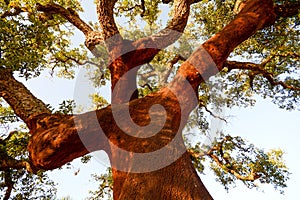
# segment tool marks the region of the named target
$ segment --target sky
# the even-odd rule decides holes
[[[300,135],[300,122],[299,124],[300,115],[299,111],[288,111],[282,110],[268,100],[259,99],[253,108],[236,108],[226,111],[226,115],[233,115],[228,124],[223,125],[226,132],[234,136],[239,135],[246,139],[257,146],[265,149],[282,148],[286,153],[284,157],[291,173],[290,179],[288,182],[288,186],[285,190],[285,195],[281,195],[279,191],[275,191],[272,186],[262,186],[263,192],[254,189],[250,190],[241,184],[237,184],[237,187],[232,189],[227,193],[221,184],[215,181],[215,177],[210,171],[205,171],[205,175],[201,175],[201,179],[215,200],[235,200],[243,198],[245,200],[255,199],[260,200],[264,199],[281,200],[297,200],[300,177],[300,172],[298,169],[300,162],[298,158]],[[93,159],[89,164],[81,164],[78,159],[72,162],[71,169],[67,170],[54,170],[48,174],[54,181],[58,183],[58,197],[70,196],[74,200],[81,200],[88,195],[88,190],[95,189],[97,186],[90,176],[91,173],[103,173],[108,164]],[[75,80],[68,80],[52,77],[47,73],[43,73],[40,77],[24,82],[30,91],[45,102],[55,107],[64,100],[74,98],[74,92],[76,89]],[[80,14],[84,19],[96,19],[95,8],[89,3],[85,3],[85,10],[90,11]],[[79,34],[76,38],[75,44],[83,43],[83,35]],[[79,171],[76,175],[74,174]]]

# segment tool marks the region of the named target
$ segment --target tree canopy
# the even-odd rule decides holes
[[[218,180],[228,190],[238,179],[251,189],[257,187],[257,182],[271,184],[282,193],[290,174],[283,160],[283,151],[279,149],[267,151],[256,147],[239,136],[234,136],[216,129],[216,137],[206,143],[193,139],[186,133],[194,132],[198,138],[209,137],[212,131],[210,117],[225,123],[231,119],[222,112],[225,108],[254,106],[257,95],[269,99],[280,108],[288,110],[299,110],[300,94],[299,0],[225,0],[173,0],[151,1],[122,0],[95,0],[96,11],[84,11],[80,1],[70,0],[47,1],[21,0],[0,0],[0,135],[0,197],[4,199],[54,199],[55,185],[47,176],[47,170],[59,168],[80,156],[85,163],[90,157],[85,157],[89,152],[104,149],[109,156],[112,168],[108,174],[93,176],[99,182],[99,190],[93,193],[91,199],[104,198],[112,189],[114,199],[148,198],[167,199],[213,199],[195,172],[202,173],[206,167],[212,169]],[[66,79],[74,79],[76,74],[83,68],[88,71],[87,75],[94,88],[111,87],[111,100],[99,92],[89,95],[93,103],[93,108],[83,109],[72,100],[61,99],[61,103],[56,109],[42,101],[19,81],[37,78],[43,72]],[[158,157],[146,162],[145,157],[141,158],[145,165],[141,164],[138,156],[165,149]],[[87,21],[80,16],[84,13],[96,12],[98,21]],[[74,35],[78,31],[84,39],[84,44],[74,45]],[[170,179],[172,171],[177,179]],[[157,103],[165,109],[154,107]]]

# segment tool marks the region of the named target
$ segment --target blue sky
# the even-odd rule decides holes
[[[228,194],[220,184],[215,181],[215,177],[208,170],[205,175],[200,176],[215,200],[235,200],[243,198],[244,200],[251,199],[293,200],[297,200],[300,177],[300,173],[298,167],[300,163],[298,159],[299,145],[300,138],[299,134],[300,126],[300,115],[299,111],[293,111],[289,112],[278,108],[268,100],[259,99],[255,107],[251,108],[236,108],[231,110],[227,110],[226,115],[233,115],[228,124],[224,126],[226,132],[232,135],[239,135],[260,147],[265,149],[280,148],[286,152],[285,157],[286,163],[292,174],[288,183],[288,187],[285,191],[285,195],[281,195],[279,191],[275,191],[272,186],[263,186],[264,193],[259,191],[246,189],[242,184],[237,184],[237,188],[231,189]],[[89,164],[82,165],[77,159],[72,164],[73,169],[69,170],[55,170],[48,174],[58,183],[58,197],[70,196],[75,200],[80,200],[87,196],[87,190],[97,187],[92,181],[90,173],[104,173],[105,165],[94,160]],[[74,95],[75,84],[75,80],[67,80],[50,77],[46,72],[40,77],[26,82],[25,85],[39,98],[55,107],[64,100],[69,99],[73,99]],[[83,14],[83,18],[90,19],[96,19],[96,14],[95,10],[90,3],[85,3],[85,10],[90,11]],[[83,36],[79,34],[74,44],[83,43]],[[77,176],[73,174],[81,169]]]

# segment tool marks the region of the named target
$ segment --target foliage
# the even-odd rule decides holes
[[[69,100],[65,101],[65,99],[63,102],[59,104],[59,107],[57,111],[56,112],[56,113],[67,114],[73,114],[74,111],[73,111],[75,107],[75,103],[74,100]]]
[[[97,182],[99,185],[98,189],[95,191],[90,191],[90,195],[92,195],[86,199],[90,200],[107,199],[112,199],[113,184],[112,173],[111,168],[108,168],[106,173],[104,174],[98,175],[96,174],[92,175],[94,180],[97,181]]]
[[[90,96],[92,100],[93,105],[95,105],[95,108],[93,109],[100,109],[105,107],[109,104],[106,99],[102,96],[98,94],[94,94],[90,95]]]
[[[19,121],[18,117],[14,114],[13,110],[5,103],[3,99],[0,99],[0,111],[1,115],[0,118],[0,122],[1,128],[5,128],[6,125],[6,129],[7,127],[8,129],[7,124],[17,122]]]
[[[85,56],[79,48],[71,48],[71,43],[69,39],[72,34],[71,27],[64,18],[57,16],[49,16],[37,11],[35,8],[36,3],[46,3],[50,1],[40,1],[14,0],[6,2],[2,0],[0,2],[0,47],[1,45],[0,52],[0,66],[4,66],[13,70],[19,72],[20,76],[25,77],[26,79],[38,76],[45,67],[49,67],[53,70],[56,68],[60,68],[59,74],[68,77],[72,77],[73,75],[69,68],[76,66],[74,61],[78,60],[82,60]],[[78,1],[57,1],[57,2],[71,7],[79,11],[81,10]],[[2,16],[9,15],[6,17]]]
[[[267,151],[258,148],[238,136],[234,137],[227,135],[219,139],[216,143],[215,147],[219,147],[214,151],[207,153],[207,156],[211,158],[210,163],[212,169],[217,176],[217,180],[228,190],[231,186],[235,186],[237,180],[239,179],[249,188],[258,188],[259,186],[258,182],[273,185],[275,189],[279,189],[280,193],[284,193],[283,188],[287,187],[286,182],[289,178],[290,173],[284,163],[283,156],[284,152],[279,149],[274,149]],[[216,158],[212,156],[216,156],[220,162],[215,162]],[[201,167],[199,171],[204,171]]]
[[[44,172],[37,175],[27,173],[27,171],[23,169],[21,170],[13,170],[9,172],[10,176],[12,177],[12,181],[15,183],[14,186],[11,196],[12,199],[20,200],[25,199],[31,200],[35,199],[50,200],[54,199],[54,198],[56,191],[55,185],[48,177]],[[6,175],[3,173],[9,173],[7,172],[1,172],[0,176],[1,178],[1,182],[4,182],[3,177]],[[1,187],[1,192],[0,197],[3,198],[3,191],[6,187]]]
[[[28,173],[27,169],[6,169],[0,172],[0,197],[3,198],[7,186],[8,188],[11,183],[13,187],[10,197],[14,199],[41,199],[48,200],[53,199],[53,195],[55,195],[56,191],[54,182],[50,180],[44,171],[40,171],[36,174]],[[28,162],[29,160],[27,150],[27,146],[29,139],[28,133],[20,131],[15,131],[10,133],[9,137],[4,140],[3,141],[1,136],[0,141],[0,157],[4,159],[5,158],[15,159],[15,160]]]

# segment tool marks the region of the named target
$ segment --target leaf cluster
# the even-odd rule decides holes
[[[216,176],[216,180],[222,184],[227,191],[230,187],[235,187],[238,180],[242,181],[248,188],[258,188],[260,187],[258,183],[265,184],[272,184],[276,190],[277,188],[282,194],[290,175],[283,159],[284,152],[279,149],[274,149],[267,151],[260,149],[249,143],[240,137],[239,136],[233,137],[229,135],[225,136],[224,135],[219,139],[218,139],[212,148],[208,151],[203,151],[200,145],[195,146],[190,150],[194,165],[198,171],[202,173],[204,169],[204,166],[208,166],[205,162],[207,163],[209,157],[209,168],[213,171]]]
[[[0,196],[2,199],[10,186],[12,189],[10,196],[13,199],[41,199],[48,200],[53,199],[56,192],[55,183],[49,179],[47,175],[44,171],[40,171],[36,174],[29,173],[25,168],[16,169],[12,168],[8,168],[0,171]],[[27,147],[29,139],[29,134],[26,132],[18,131],[14,131],[3,141],[1,137],[0,150],[0,155],[2,162],[7,159],[12,160],[12,159],[20,162],[23,161],[29,162]]]
[[[107,199],[112,199],[113,183],[112,172],[111,168],[108,168],[105,174],[97,175],[96,174],[92,175],[93,178],[99,185],[98,189],[94,191],[91,191],[89,192],[91,196],[86,199],[90,200]]]
[[[71,76],[72,74],[68,69],[74,66],[78,60],[81,60],[85,58],[85,52],[77,48],[72,48],[71,43],[69,39],[72,35],[71,28],[65,19],[57,15],[36,11],[36,3],[53,3],[52,1],[33,1],[13,0],[6,3],[2,0],[0,2],[0,58],[0,66],[19,72],[19,76],[24,77],[28,79],[39,75],[41,71],[47,67],[53,69],[58,68],[62,70],[58,72],[61,75]],[[80,11],[79,2],[77,1],[58,1],[54,3],[60,3],[63,7],[64,6]]]

